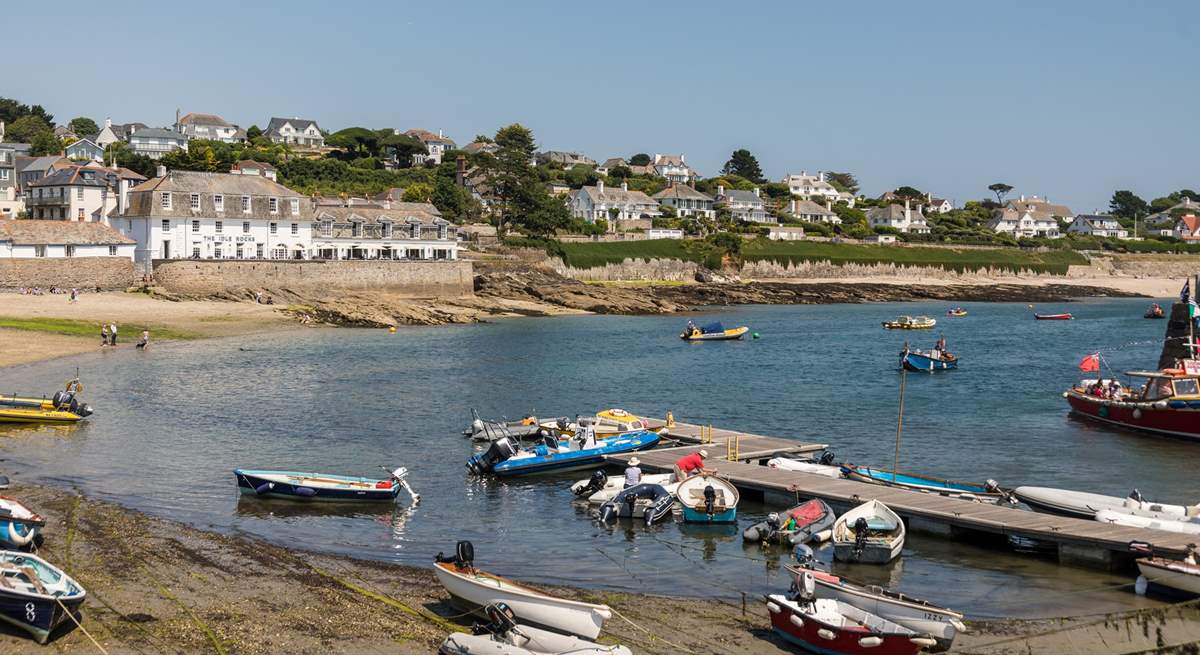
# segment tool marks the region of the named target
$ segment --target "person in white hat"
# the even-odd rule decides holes
[[[642,471],[639,467],[641,461],[635,456],[629,460],[624,473],[625,477],[624,487],[627,488],[640,484],[642,476]]]
[[[674,465],[675,481],[681,481],[692,475],[709,472],[704,466],[704,461],[708,456],[708,452],[702,448],[701,450],[685,455],[676,461]],[[717,472],[713,469],[712,473]]]

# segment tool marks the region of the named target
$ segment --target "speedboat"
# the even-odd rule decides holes
[[[235,469],[234,474],[240,491],[244,494],[262,497],[309,501],[392,502],[396,499],[402,487],[407,491],[416,505],[420,497],[412,490],[406,479],[408,472],[404,466],[389,472],[389,479],[378,479],[327,474],[280,471]]]
[[[803,460],[784,457],[776,457],[767,461],[767,467],[783,470],[802,472],[836,479],[842,477],[842,472],[839,465],[833,464],[835,457],[831,451],[825,451],[818,459]]]
[[[1070,313],[1044,314],[1035,313],[1034,316],[1036,320],[1073,320],[1074,316]]]
[[[473,545],[467,541],[459,541],[454,557],[446,557],[439,553],[435,560],[434,571],[437,579],[456,602],[475,614],[487,618],[481,609],[494,603],[503,603],[510,607],[517,619],[538,626],[594,640],[599,634],[605,621],[613,616],[613,611],[609,606],[557,598],[505,578],[479,570],[473,566]]]
[[[454,633],[448,636],[438,650],[441,655],[631,655],[632,651],[622,645],[603,645],[590,641],[517,623],[515,612],[503,602],[488,605],[484,610],[488,618],[488,623],[481,626],[476,626],[472,634]]]
[[[766,520],[753,525],[743,531],[743,540],[747,542],[767,544],[780,544],[790,548],[814,540],[823,541],[830,536],[829,530],[834,523],[835,515],[826,503],[819,499],[813,499],[780,513],[772,512]]]
[[[893,321],[883,321],[882,326],[886,329],[905,329],[909,330],[922,329],[930,329],[936,326],[936,320],[926,316],[919,316],[915,317],[907,316],[901,316]]]
[[[1144,318],[1149,319],[1165,319],[1165,313],[1162,307],[1157,303],[1153,303],[1144,315]]]
[[[593,417],[577,417],[575,421],[571,421],[564,417],[548,421],[542,421],[539,425],[546,433],[569,437],[575,436],[581,424],[589,423],[593,426],[596,437],[601,439],[622,434],[645,431],[649,429],[648,424],[641,418],[619,408],[614,408],[600,411]]]
[[[1014,489],[1012,493],[1019,500],[1037,511],[1053,514],[1089,519],[1093,519],[1099,510],[1110,510],[1128,514],[1139,514],[1145,516],[1168,516],[1180,519],[1192,516],[1200,515],[1200,505],[1189,506],[1164,504],[1146,501],[1135,488],[1126,498],[1063,489],[1028,486],[1022,486]]]
[[[1150,557],[1138,559],[1137,564],[1140,574],[1135,589],[1140,593],[1144,593],[1145,587],[1151,585],[1162,587],[1172,591],[1195,596],[1200,596],[1200,567],[1196,563],[1194,554],[1190,553],[1182,560],[1175,560],[1159,557]]]
[[[22,552],[0,551],[0,619],[30,633],[38,643],[45,644],[56,628],[71,618],[77,617],[79,608],[86,598],[86,591],[82,586],[61,570],[37,556]]]
[[[1185,534],[1200,535],[1200,518],[1190,517],[1158,516],[1160,517],[1133,514],[1115,510],[1104,509],[1096,512],[1095,520],[1107,524],[1164,531]]]
[[[20,549],[30,545],[38,536],[40,529],[45,523],[45,519],[16,500],[12,498],[0,496],[0,548]]]
[[[467,463],[468,469],[476,475],[490,474],[502,477],[597,468],[605,464],[607,455],[627,453],[654,447],[660,438],[657,432],[642,431],[618,435],[598,440],[588,424],[582,433],[570,439],[563,440],[547,435],[542,442],[532,447],[522,447],[512,439],[504,438],[492,443],[486,451],[472,456]]]
[[[799,576],[794,589],[788,595],[774,594],[767,596],[767,607],[774,631],[786,640],[808,650],[821,654],[878,655],[914,655],[923,649],[937,644],[935,639],[837,599],[817,597],[815,579],[811,572],[805,571]]]
[[[91,415],[93,411],[91,407],[78,401],[77,395],[83,388],[78,379],[69,381],[64,389],[56,392],[51,398],[40,398],[0,395],[0,423],[75,423]]]
[[[943,479],[931,476],[885,470],[851,464],[842,464],[841,471],[847,478],[859,481],[972,500],[999,503],[1010,499],[1010,492],[1002,489],[995,480],[988,480],[982,484]]]
[[[838,561],[881,564],[889,562],[900,554],[905,540],[905,527],[900,517],[884,504],[876,500],[870,500],[838,517],[833,529],[834,555]]]
[[[1082,418],[1120,427],[1175,437],[1200,439],[1200,386],[1196,376],[1187,374],[1183,369],[1165,369],[1158,371],[1129,371],[1128,376],[1145,380],[1144,385],[1136,389],[1118,386],[1106,379],[1084,379],[1064,393],[1073,414]]]
[[[749,329],[747,326],[726,329],[719,321],[702,326],[696,326],[690,323],[686,329],[681,333],[680,338],[686,341],[705,341],[738,340],[742,339]]]
[[[574,495],[579,498],[586,498],[591,504],[602,504],[610,500],[625,489],[625,480],[623,476],[609,476],[602,470],[596,470],[589,479],[578,481],[572,485],[571,490]],[[673,473],[663,473],[661,474],[642,474],[640,483],[658,485],[663,487],[674,496],[678,483],[673,482]]]
[[[690,523],[735,523],[736,519],[739,493],[735,486],[727,480],[710,474],[699,474],[685,479],[680,482],[676,493],[683,507],[684,521]]]
[[[661,485],[648,483],[643,483],[626,488],[609,500],[601,505],[599,515],[601,522],[606,523],[614,522],[619,518],[641,519],[648,526],[671,515],[675,498],[673,494]]]

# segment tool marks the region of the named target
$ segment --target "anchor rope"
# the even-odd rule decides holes
[[[55,597],[56,602],[64,611],[67,616],[82,632],[103,655],[108,655],[108,653],[81,623],[75,618],[73,614],[62,602],[60,598]]]

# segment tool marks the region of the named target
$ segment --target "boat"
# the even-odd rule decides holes
[[[618,518],[640,518],[648,526],[671,515],[675,498],[673,494],[660,484],[642,483],[624,489],[602,505],[598,516],[603,523],[615,522]]]
[[[750,329],[745,326],[726,329],[720,321],[701,326],[696,326],[689,322],[687,328],[681,333],[680,338],[686,341],[704,341],[741,340]]]
[[[475,626],[472,634],[451,633],[437,651],[443,655],[632,655],[632,651],[622,645],[603,645],[576,637],[539,629],[518,623],[514,611],[504,603],[493,603],[484,608],[489,623]]]
[[[747,542],[767,544],[779,544],[790,548],[814,540],[823,541],[831,536],[829,532],[835,519],[834,513],[825,502],[819,499],[813,499],[780,513],[772,512],[766,520],[753,525],[743,531],[743,540]]]
[[[0,395],[0,423],[52,423],[65,424],[78,422],[91,415],[93,411],[89,405],[79,402],[77,395],[83,388],[77,378],[68,382],[63,390],[58,391],[50,398],[23,397],[15,395]]]
[[[1184,594],[1200,596],[1200,567],[1196,563],[1194,554],[1190,553],[1182,560],[1174,560],[1154,556],[1138,559],[1137,564],[1140,574],[1138,582],[1134,589],[1143,589],[1138,593],[1143,593],[1145,586],[1153,585]]]
[[[1144,318],[1149,319],[1162,319],[1166,318],[1163,308],[1157,303],[1153,303],[1144,315]]]
[[[1145,384],[1137,388],[1124,387],[1105,379],[1083,379],[1064,393],[1072,413],[1078,417],[1120,427],[1162,435],[1200,440],[1200,387],[1196,376],[1186,374],[1182,369],[1164,369],[1157,371],[1131,371],[1126,374],[1132,378],[1145,379]]]
[[[833,527],[834,556],[838,561],[869,563],[887,563],[899,555],[903,547],[905,539],[905,527],[900,517],[884,504],[876,500],[870,500],[839,516]]]
[[[737,506],[740,496],[735,486],[727,480],[710,474],[702,473],[685,479],[679,483],[676,493],[683,508],[684,521],[688,523],[736,523]]]
[[[832,463],[835,458],[832,451],[826,451],[817,459],[803,460],[784,457],[778,457],[770,459],[766,463],[768,467],[782,470],[802,472],[836,479],[842,477],[842,472],[840,466]]]
[[[772,594],[765,598],[773,630],[784,639],[803,648],[820,654],[877,655],[914,655],[923,649],[937,644],[935,639],[888,620],[840,600],[816,597],[816,582],[810,571],[800,575],[793,591],[786,595]]]
[[[958,632],[966,632],[963,614],[905,594],[874,585],[861,585],[816,568],[816,562],[812,555],[812,550],[805,546],[796,550],[805,552],[797,555],[800,564],[786,567],[796,578],[797,585],[803,572],[810,572],[815,580],[815,598],[841,601],[892,622],[933,638],[938,644],[927,649],[933,651],[949,650]]]
[[[1074,316],[1070,313],[1046,314],[1035,313],[1034,316],[1036,320],[1073,320]]]
[[[446,557],[439,553],[435,560],[434,571],[437,579],[456,602],[476,614],[488,618],[480,612],[488,605],[502,602],[511,608],[516,618],[539,627],[593,639],[599,635],[605,621],[612,617],[613,611],[609,606],[557,598],[505,578],[482,571],[474,567],[472,543],[460,540],[456,545],[454,557]]]
[[[18,501],[12,498],[0,496],[0,548],[9,549],[19,549],[31,545],[40,534],[40,527],[45,524],[44,518],[31,510]]]
[[[467,463],[467,468],[476,475],[490,474],[501,477],[590,469],[603,466],[608,455],[627,453],[654,447],[660,439],[658,433],[650,431],[627,433],[598,440],[589,426],[585,426],[584,432],[579,436],[566,440],[560,440],[552,436],[545,436],[543,442],[531,447],[523,448],[512,439],[504,438],[492,443],[486,451],[472,456]]]
[[[1010,492],[1001,488],[996,481],[990,479],[981,484],[944,479],[932,476],[879,469],[851,464],[842,464],[841,470],[845,477],[859,481],[972,500],[996,503],[1009,501],[1011,497]]]
[[[951,353],[936,350],[924,351],[910,349],[906,347],[900,354],[900,366],[907,370],[919,372],[931,372],[945,370],[957,370],[958,360],[957,356]]]
[[[576,417],[576,421],[571,421],[565,417],[541,422],[539,426],[547,433],[565,437],[571,437],[575,436],[581,424],[590,424],[593,428],[596,437],[601,439],[618,435],[649,430],[649,425],[645,420],[622,409],[615,408],[600,411],[593,417]]]
[[[1146,501],[1135,488],[1127,498],[1055,488],[1028,486],[1019,486],[1012,491],[1013,496],[1033,509],[1040,512],[1088,519],[1094,519],[1098,511],[1108,510],[1153,517],[1172,517],[1179,519],[1200,515],[1200,505],[1187,506],[1166,504]]]
[[[893,321],[883,321],[882,326],[886,329],[905,329],[909,330],[924,329],[932,329],[937,323],[935,319],[925,316],[919,316],[915,317],[907,316],[901,316]]]
[[[328,474],[282,471],[235,469],[234,474],[241,493],[260,497],[307,501],[377,502],[394,502],[402,487],[407,491],[416,505],[420,497],[412,490],[406,479],[408,472],[406,468],[401,467],[389,472],[389,478],[379,479]]]
[[[602,504],[610,500],[625,489],[625,480],[623,476],[609,476],[602,470],[596,470],[589,479],[578,481],[572,485],[571,490],[576,497],[586,499],[591,504]],[[674,482],[672,473],[642,474],[640,482],[662,486],[673,495],[678,485]]]
[[[968,315],[967,310],[960,308],[954,308],[947,311],[946,315],[949,317],[964,317]]]
[[[54,630],[67,621],[79,622],[78,611],[86,597],[86,591],[82,586],[61,570],[37,556],[28,553],[11,551],[0,551],[0,620],[29,632],[39,644],[45,644]]]
[[[1200,518],[1192,517],[1157,516],[1148,516],[1128,513],[1117,510],[1104,509],[1096,512],[1094,519],[1099,522],[1126,527],[1131,527],[1156,530],[1184,534],[1200,535]]]
[[[517,421],[482,419],[476,410],[472,408],[472,421],[468,428],[463,430],[463,435],[470,438],[474,441],[494,441],[502,437],[509,437],[521,439],[537,436],[542,429],[536,417],[531,414]]]

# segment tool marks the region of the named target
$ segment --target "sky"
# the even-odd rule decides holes
[[[1163,0],[1156,2],[893,2],[671,2],[511,2],[210,1],[200,4],[110,0],[103,5],[69,1],[9,3],[0,14],[9,51],[26,53],[0,74],[0,95],[43,105],[62,123],[77,115],[168,127],[177,110],[219,114],[234,124],[265,126],[271,116],[312,118],[328,132],[351,126],[441,129],[461,145],[513,122],[529,126],[543,149],[578,151],[598,160],[637,153],[682,153],[703,176],[715,175],[735,148],[748,148],[772,181],[799,171],[852,171],[870,196],[906,184],[961,203],[989,195],[987,185],[1004,181],[1019,194],[1044,196],[1082,213],[1105,208],[1114,189],[1129,189],[1149,200],[1181,188],[1200,189],[1200,84],[1195,73],[1200,62],[1200,2]],[[73,15],[83,29],[63,27],[62,16]]]

